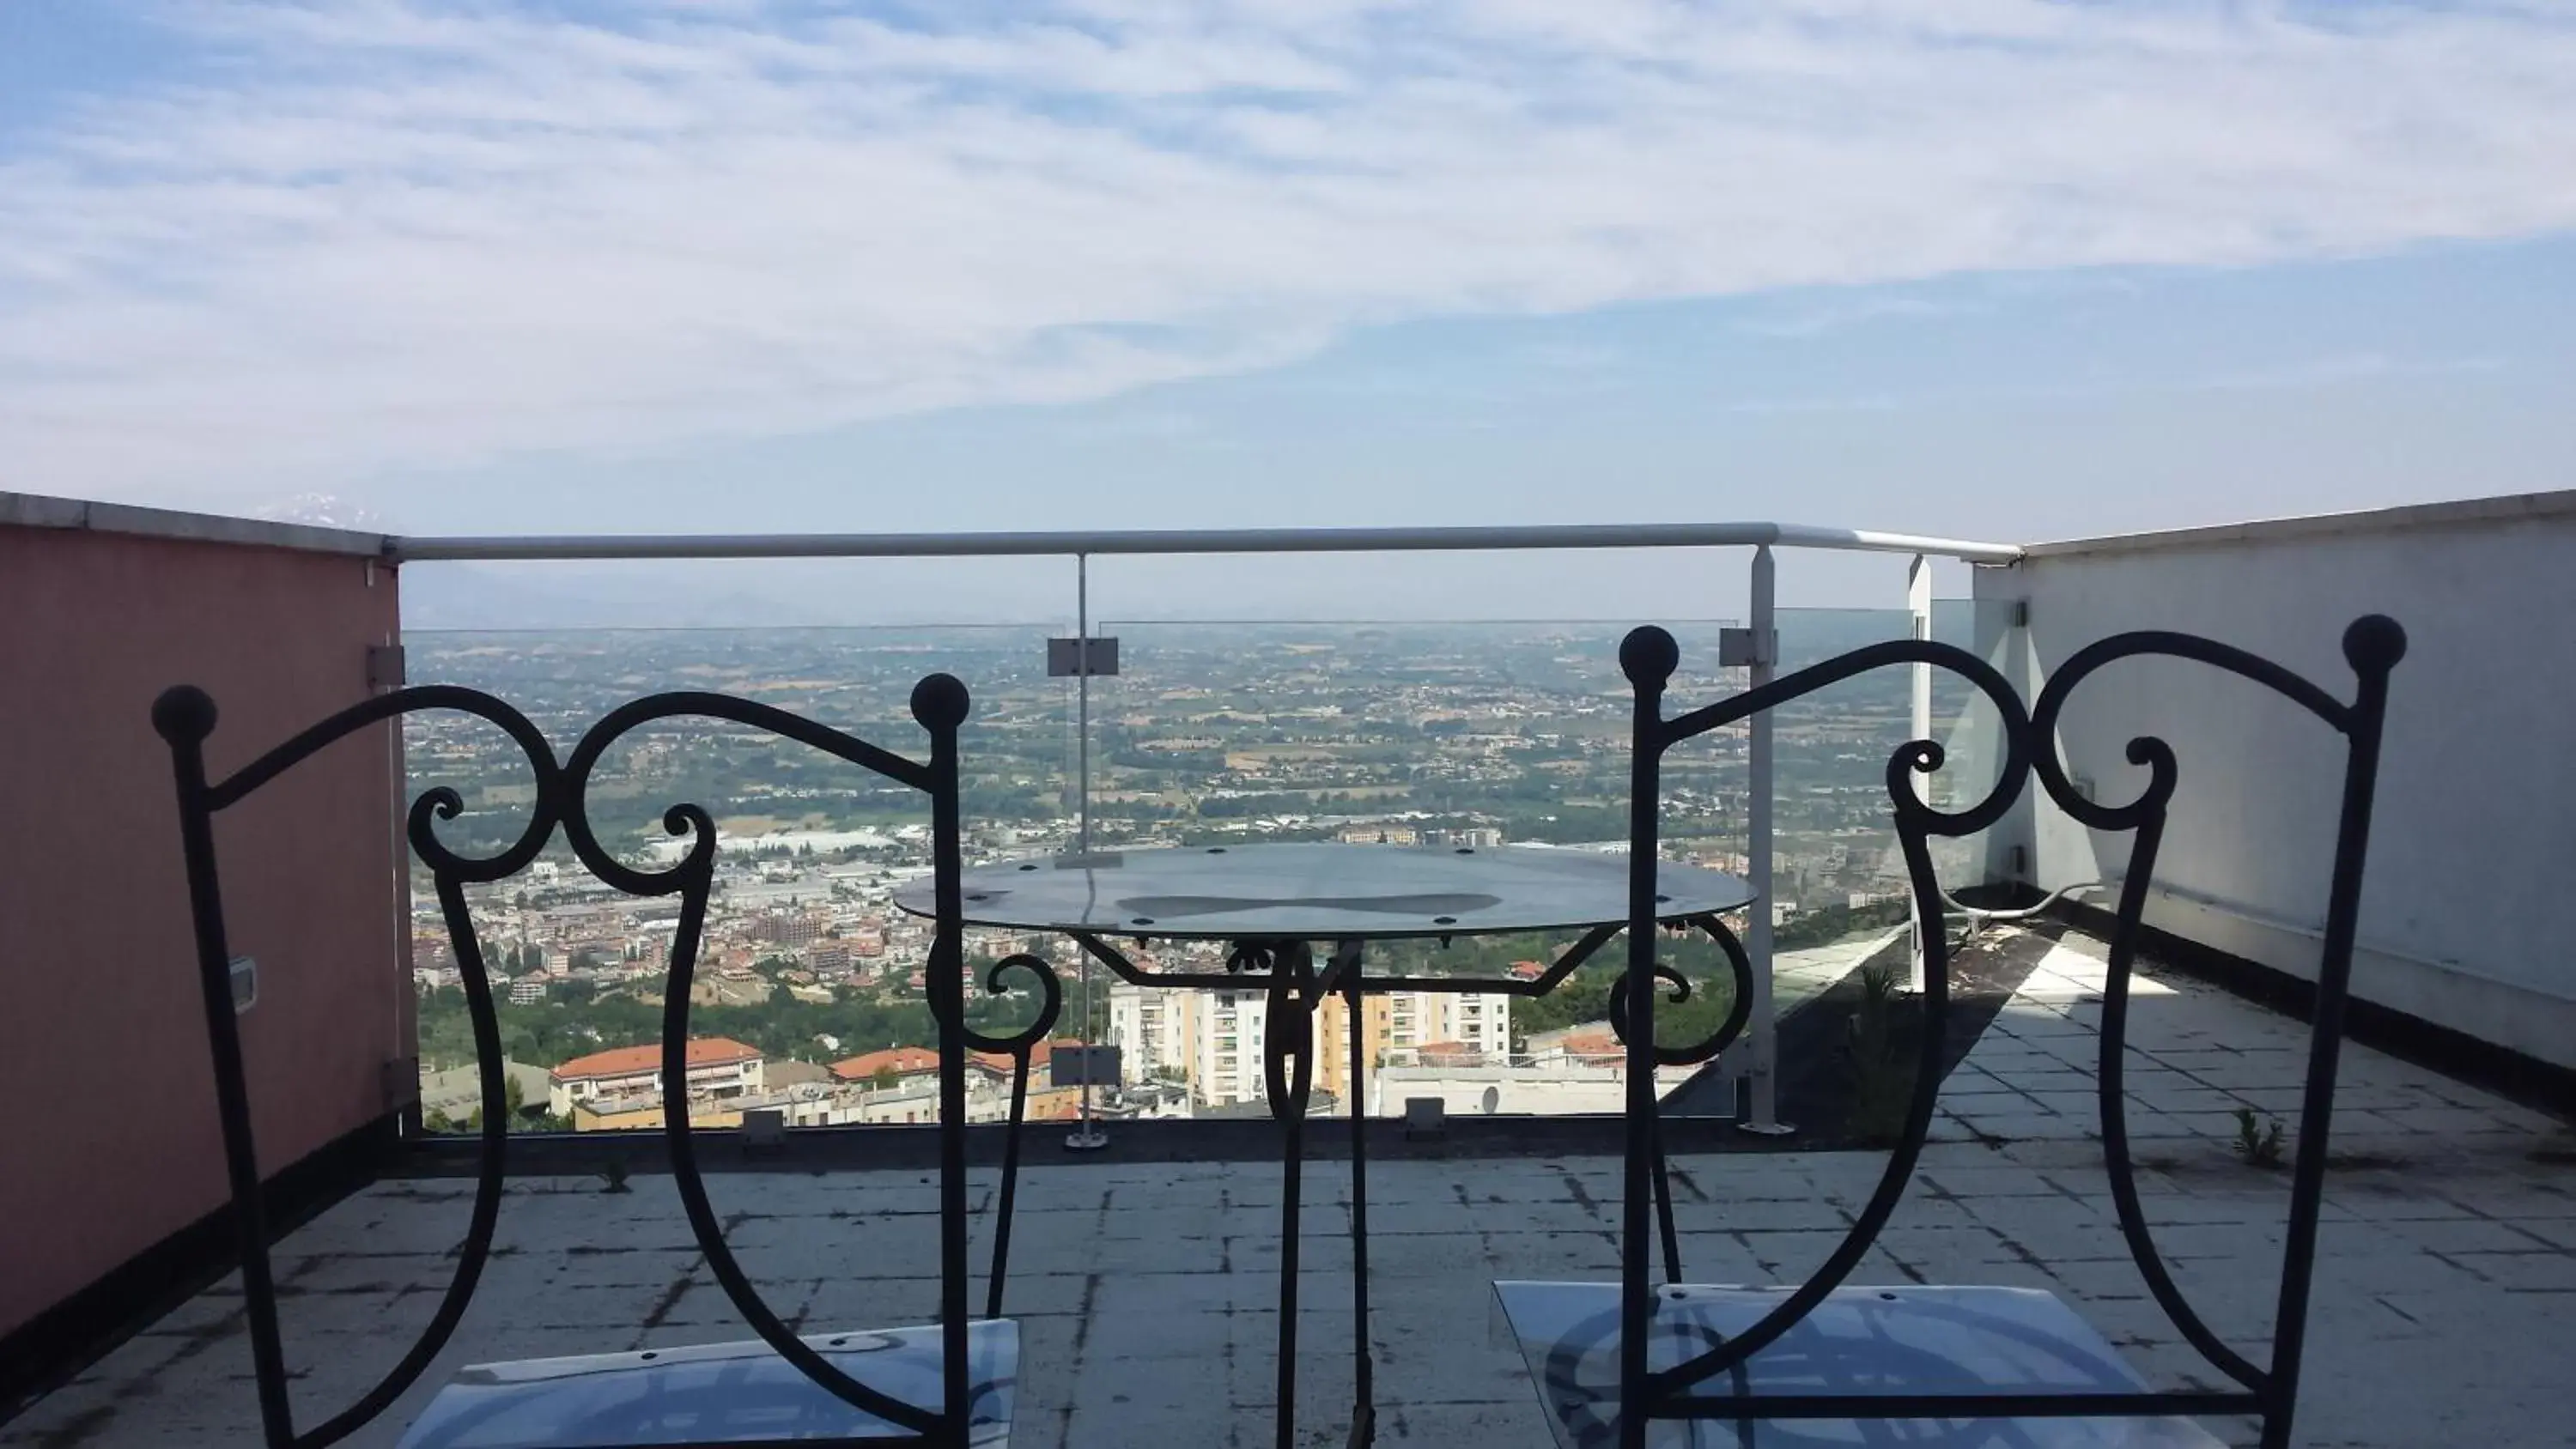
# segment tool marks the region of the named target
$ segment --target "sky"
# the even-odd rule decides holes
[[[740,0],[557,4],[0,2],[0,488],[235,513],[323,515],[414,534],[1768,520],[2023,541],[2569,486],[2576,438],[2576,7],[2541,0],[2443,5],[1977,1],[1097,0],[849,6]],[[1100,614],[1717,614],[1741,610],[1741,555],[1101,563]],[[645,622],[897,618],[1059,610],[1072,569],[1049,562],[958,568],[839,565],[417,570],[407,589],[541,614],[578,596]],[[1898,602],[1902,561],[1801,555],[1781,567],[1791,603]]]

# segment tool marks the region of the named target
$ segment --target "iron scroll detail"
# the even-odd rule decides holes
[[[1001,1318],[1015,1212],[1021,1146],[1034,1048],[1050,1036],[1060,1016],[1063,1000],[1062,980],[1051,963],[1034,953],[1020,952],[997,960],[986,974],[985,989],[995,995],[1008,994],[1005,976],[1016,971],[1031,976],[1040,992],[1039,1006],[1031,1021],[1016,1031],[996,1036],[973,1029],[964,1022],[962,996],[952,1001],[957,1013],[953,1021],[941,1016],[942,1026],[979,1050],[1006,1055],[1011,1061],[1010,1098],[995,1216],[996,1228],[988,1278],[985,1317]],[[944,1011],[942,993],[930,996],[935,1015]]]
[[[931,675],[915,686],[911,708],[932,741],[932,760],[925,764],[771,706],[721,694],[685,690],[641,697],[609,713],[584,733],[564,768],[564,826],[575,853],[591,874],[628,895],[678,896],[681,903],[666,985],[661,1050],[665,1137],[675,1189],[709,1269],[747,1324],[780,1357],[833,1396],[902,1429],[938,1440],[962,1439],[968,1411],[964,1298],[963,1075],[960,926],[956,736],[969,708],[966,686],[948,675]],[[640,869],[618,860],[603,847],[589,816],[588,789],[599,761],[620,738],[645,724],[676,717],[713,718],[769,731],[925,792],[932,810],[939,908],[928,968],[934,1013],[940,1021],[943,1404],[936,1411],[911,1404],[857,1381],[800,1339],[753,1286],[727,1244],[700,1170],[685,1100],[691,993],[712,890],[718,836],[710,813],[695,803],[674,804],[661,816],[665,831],[688,842],[678,861],[661,870]]]
[[[1662,1066],[1701,1065],[1715,1058],[1740,1037],[1749,1022],[1752,1003],[1753,975],[1750,959],[1740,940],[1719,916],[1696,917],[1690,924],[1705,932],[1719,947],[1728,964],[1732,994],[1728,1013],[1714,1030],[1699,1041],[1669,1046],[1658,1043],[1653,1047],[1656,1062]],[[1606,1005],[1612,1036],[1625,1045],[1629,981],[1625,974],[1612,982]],[[1679,971],[1659,961],[1653,967],[1653,976],[1670,987],[1666,998],[1675,1005],[1688,1002],[1696,991],[1690,980]]]

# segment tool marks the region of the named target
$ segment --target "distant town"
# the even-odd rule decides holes
[[[1091,681],[1089,845],[1105,850],[1272,840],[1615,848],[1626,832],[1628,689],[1616,666],[1616,624],[1147,625],[1119,626],[1120,673]],[[686,1095],[692,1123],[721,1127],[765,1111],[787,1126],[932,1121],[936,1036],[923,990],[928,926],[893,906],[894,887],[928,870],[928,818],[916,793],[795,743],[711,720],[673,719],[634,732],[594,772],[590,815],[607,848],[640,865],[674,858],[662,812],[692,802],[718,820],[718,875],[692,992]],[[410,677],[482,687],[521,707],[565,753],[586,725],[636,694],[681,687],[743,695],[918,755],[908,693],[933,668],[967,679],[976,702],[962,742],[969,862],[1076,850],[1083,816],[1074,681],[1047,676],[1044,629],[952,628],[416,634],[407,639]],[[474,898],[476,929],[497,1000],[514,1118],[522,1126],[588,1131],[662,1126],[659,1040],[678,899],[620,895],[582,869],[559,838],[528,875]],[[1611,955],[1546,994],[1394,993],[1364,1003],[1365,1082],[1353,1085],[1339,1050],[1317,1062],[1316,1111],[1390,1113],[1425,1095],[1467,1112],[1616,1111],[1621,1060],[1605,1019]],[[1134,988],[1097,969],[1084,989],[1080,952],[1064,941],[971,930],[966,949],[976,984],[992,961],[1025,950],[1054,961],[1068,991],[1056,1037],[1031,1053],[1030,1117],[1072,1118],[1086,1092],[1106,1117],[1265,1112],[1261,980],[1236,993]],[[1907,736],[1908,679],[1894,669],[1821,692],[1778,716],[1775,922],[1783,948],[1885,928],[1905,915],[1884,786],[1887,756]],[[518,834],[533,787],[515,748],[497,729],[460,715],[415,717],[407,743],[413,789],[458,788],[468,809],[441,832],[456,847],[491,851]],[[457,953],[421,871],[412,930],[425,1120],[460,1130],[480,1119]],[[1727,871],[1744,871],[1743,736],[1736,731],[1673,759],[1664,799],[1669,854]],[[1572,940],[1518,935],[1389,945],[1372,953],[1371,967],[1496,979],[1537,976]],[[1903,615],[1784,614],[1784,665],[1903,632]],[[1724,1014],[1729,985],[1706,941],[1676,941],[1664,955],[1705,987],[1658,1021],[1668,1041],[1700,1036]],[[1743,688],[1742,671],[1716,669],[1718,625],[1686,627],[1678,702]],[[1008,1111],[1012,1062],[987,1056],[971,1076],[970,1115],[988,1121]],[[969,1016],[991,1031],[1028,1021],[1034,996],[969,990]],[[1225,947],[1152,942],[1140,966],[1222,970]],[[1945,742],[1975,735],[1956,688],[1939,680],[1935,717]],[[1321,1008],[1320,1040],[1349,1041],[1335,999]]]

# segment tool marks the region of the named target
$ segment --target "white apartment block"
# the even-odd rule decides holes
[[[1187,1079],[1191,1071],[1194,1016],[1192,1005],[1201,995],[1195,991],[1149,988],[1120,982],[1109,989],[1109,1041],[1120,1050],[1122,1078],[1127,1085],[1139,1085],[1167,1073]]]
[[[1110,1041],[1121,1049],[1123,1078],[1131,1085],[1151,1080],[1158,1068],[1182,1074],[1196,1103],[1218,1105],[1265,1099],[1266,982],[1249,976],[1242,990],[1216,992],[1121,985],[1110,989]],[[1406,992],[1387,995],[1387,1028],[1371,1044],[1371,1056],[1452,1042],[1481,1058],[1501,1062],[1510,1050],[1510,996],[1500,993]],[[1331,1032],[1335,1052],[1343,1051],[1342,1029]]]
[[[1510,995],[1502,993],[1401,992],[1392,994],[1386,1048],[1392,1050],[1415,1049],[1437,1043],[1455,1043],[1498,1061],[1510,1051]]]
[[[1245,991],[1184,992],[1194,1003],[1194,1028],[1188,1082],[1195,1101],[1215,1105],[1267,1099],[1264,1057],[1266,993],[1257,982],[1248,982]]]

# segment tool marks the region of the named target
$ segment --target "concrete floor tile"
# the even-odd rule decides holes
[[[2507,1291],[2517,1293],[2576,1294],[2576,1257],[2557,1252],[2521,1253],[2460,1253],[2443,1255],[2449,1263]],[[2576,1307],[2576,1299],[2569,1299],[2566,1306]]]
[[[2389,1449],[2445,1444],[2575,1445],[2564,1384],[2565,1324],[2576,1321],[2576,1165],[2531,1159],[2544,1119],[2409,1064],[2357,1047],[2347,1054],[2335,1143],[2379,1161],[2329,1172],[2298,1442]],[[1268,1446],[1275,1389],[1278,1164],[1104,1162],[1034,1169],[1022,1179],[1008,1307],[1022,1323],[1025,1362],[1016,1443],[1038,1449]],[[2091,1097],[2100,962],[2060,942],[2021,1002],[2003,1012],[1944,1092],[1944,1117],[1963,1140],[1935,1146],[1861,1274],[1873,1280],[2027,1284],[2058,1292],[2161,1385],[2218,1381],[2146,1292],[2112,1219]],[[1493,1449],[1547,1440],[1523,1365],[1487,1339],[1493,1278],[1615,1279],[1621,1171],[1614,1156],[1556,1159],[1407,1159],[1372,1163],[1372,1349],[1382,1445]],[[2288,1177],[2235,1162],[2233,1104],[2290,1118],[2304,1069],[2303,1029],[2206,987],[2139,978],[2128,1084],[2144,1211],[2188,1301],[2230,1345],[2260,1356],[2271,1329]],[[639,1175],[622,1195],[581,1177],[514,1184],[503,1206],[503,1247],[433,1381],[466,1363],[751,1337],[699,1260],[667,1178]],[[925,1173],[722,1173],[709,1181],[739,1258],[779,1310],[818,1330],[922,1324],[937,1312],[935,1187]],[[292,1233],[277,1253],[306,1428],[399,1355],[445,1282],[470,1183],[380,1182]],[[199,1295],[0,1428],[5,1449],[257,1443],[237,1284]],[[1883,1154],[1795,1153],[1677,1158],[1685,1276],[1701,1282],[1784,1282],[1820,1265],[1877,1179]],[[1297,1397],[1301,1443],[1337,1442],[1348,1420],[1354,1344],[1345,1164],[1315,1163],[1306,1174]],[[974,1182],[975,1301],[993,1233],[991,1174]],[[387,1421],[349,1440],[352,1449],[385,1449],[400,1429]]]

